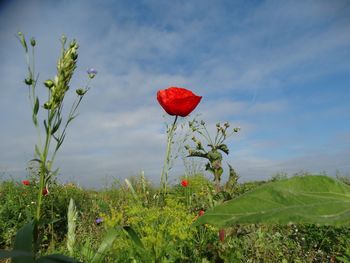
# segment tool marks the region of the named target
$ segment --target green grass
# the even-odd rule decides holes
[[[43,210],[45,217],[50,221],[54,219],[55,223],[47,224],[44,233],[44,241],[40,249],[43,254],[61,253],[68,255],[73,253],[74,257],[82,262],[90,262],[100,247],[102,241],[112,229],[117,233],[110,248],[103,250],[104,262],[337,262],[337,258],[350,252],[350,227],[341,227],[306,225],[247,224],[224,228],[225,235],[224,242],[219,239],[219,228],[209,225],[193,227],[192,223],[197,219],[200,210],[206,210],[221,202],[226,196],[214,195],[214,185],[202,175],[188,177],[189,185],[186,189],[180,185],[172,186],[168,195],[163,202],[159,202],[158,189],[142,178],[129,178],[130,185],[115,185],[99,191],[83,189],[73,184],[66,185],[54,184],[50,189],[50,193],[45,199]],[[16,231],[32,218],[35,212],[36,185],[25,186],[13,180],[0,182],[0,249],[8,249],[12,247]],[[77,215],[74,247],[68,251],[67,246],[67,212],[70,198],[74,199]],[[235,198],[267,182],[247,182],[226,190],[231,198]],[[136,242],[121,226],[130,226],[140,243]],[[97,224],[95,220],[102,217],[103,223]]]

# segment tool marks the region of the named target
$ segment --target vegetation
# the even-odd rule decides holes
[[[53,223],[46,225],[40,251],[44,255],[59,253],[72,256],[82,262],[91,262],[108,232],[112,229],[116,230],[116,235],[110,247],[104,251],[103,260],[96,262],[342,262],[341,257],[345,258],[349,250],[350,227],[346,226],[335,227],[310,224],[238,224],[225,228],[225,238],[219,237],[219,228],[212,225],[193,226],[200,216],[200,211],[205,211],[213,206],[213,202],[220,202],[215,195],[215,184],[202,175],[187,176],[188,185],[184,187],[180,183],[171,187],[163,207],[157,206],[157,194],[159,190],[148,183],[143,176],[128,180],[128,184],[116,184],[107,189],[95,191],[80,188],[73,184],[62,185],[57,183],[51,186],[50,194],[45,197],[43,210],[47,218],[51,218]],[[32,190],[33,184],[27,185],[11,180],[1,182],[0,189],[1,200],[0,211],[0,249],[12,248],[16,232],[35,214],[36,193]],[[270,182],[249,182],[235,185],[236,198],[246,193],[266,185]],[[74,198],[76,213],[74,234],[68,230],[68,207],[71,198]],[[141,243],[134,242],[122,227],[128,226],[133,229]],[[75,242],[71,242],[73,234]],[[71,244],[67,248],[67,240]]]

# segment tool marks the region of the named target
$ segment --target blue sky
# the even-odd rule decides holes
[[[23,79],[26,74],[24,55],[15,35],[20,30],[28,37],[34,36],[37,41],[36,60],[41,82],[55,75],[55,65],[60,49],[59,39],[63,33],[70,39],[75,38],[80,44],[78,66],[71,87],[77,88],[85,84],[87,68],[94,67],[99,71],[92,88],[81,105],[79,118],[69,127],[66,141],[57,157],[56,167],[60,167],[60,180],[64,182],[71,180],[88,187],[100,187],[117,178],[121,179],[138,174],[143,170],[148,178],[155,182],[159,180],[166,143],[164,121],[170,121],[156,101],[156,91],[171,86],[185,87],[204,97],[192,116],[198,114],[212,129],[217,122],[229,121],[233,127],[241,126],[241,132],[228,140],[231,151],[226,160],[233,165],[241,177],[241,181],[266,179],[279,172],[295,173],[301,170],[317,173],[324,171],[333,176],[338,169],[343,175],[350,174],[350,18],[350,1],[118,1],[17,1],[2,1],[0,8],[1,63],[0,70],[1,85],[0,108],[1,133],[0,140],[0,174],[17,178],[25,178],[28,161],[33,158],[33,147],[36,142],[36,133],[31,122],[30,107]],[[178,157],[171,172],[171,182],[176,183],[185,170],[182,160]],[[38,86],[44,96],[45,87]],[[74,98],[68,95],[67,104]]]

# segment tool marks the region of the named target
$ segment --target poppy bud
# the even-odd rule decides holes
[[[49,193],[48,189],[46,188],[45,187],[42,191],[42,195],[45,196],[47,196]]]
[[[34,38],[33,39],[32,37],[30,42],[33,47],[36,45],[36,42]]]
[[[205,123],[202,119],[201,121],[201,125],[204,126],[205,124]]]
[[[53,81],[49,79],[50,80],[46,80],[44,83],[45,86],[50,89],[54,86],[54,82]]]
[[[27,78],[24,80],[25,84],[30,85],[32,85],[33,81],[33,79],[31,78]]]
[[[221,242],[224,242],[225,238],[225,230],[224,229],[220,229],[219,232],[219,238]]]

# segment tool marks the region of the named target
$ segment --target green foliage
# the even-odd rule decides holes
[[[239,128],[235,128],[231,131],[227,130],[230,126],[228,122],[227,122],[222,125],[220,123],[216,124],[216,134],[214,139],[210,134],[207,129],[204,121],[198,121],[195,119],[189,122],[189,127],[193,133],[198,135],[202,137],[205,141],[207,148],[204,147],[202,142],[193,135],[192,140],[195,145],[192,149],[189,145],[184,146],[188,152],[188,157],[198,157],[203,158],[208,160],[208,161],[204,169],[213,174],[216,187],[216,191],[218,194],[221,190],[220,184],[221,176],[223,172],[222,163],[223,158],[222,153],[229,154],[229,150],[226,144],[223,142],[234,133],[239,131]],[[229,166],[231,175],[232,168],[233,167]]]
[[[350,187],[338,181],[325,176],[299,176],[289,179],[272,182],[237,198],[214,208],[198,220],[196,224],[210,223],[216,225],[226,226],[241,223],[272,223],[287,224],[291,222],[300,223],[312,223],[342,225],[349,223],[350,216],[348,210],[350,199]]]
[[[88,191],[71,184],[64,185],[53,184],[43,209],[46,217],[51,217],[52,212],[59,221],[53,224],[54,233],[52,237],[51,223],[43,229],[44,241],[40,247],[41,256],[60,253],[70,255],[66,246],[67,222],[67,208],[70,198],[75,199],[77,216],[75,234],[74,257],[82,262],[91,262],[109,232],[116,231],[115,238],[102,254],[106,262],[151,262],[158,261],[183,262],[328,262],[336,258],[344,258],[349,257],[350,228],[348,226],[340,227],[299,224],[282,226],[272,224],[266,225],[244,224],[225,228],[226,236],[223,243],[218,238],[218,228],[207,224],[195,227],[190,226],[206,215],[215,202],[215,190],[212,182],[202,175],[186,176],[189,183],[186,189],[179,184],[170,189],[164,207],[158,207],[155,197],[158,190],[153,188],[148,184],[143,185],[141,177],[128,178],[139,201],[126,185],[117,183],[104,190],[98,191]],[[8,237],[2,248],[9,248],[16,232],[26,223],[25,209],[36,197],[29,188],[34,186],[27,186],[11,181],[0,183],[0,211],[5,211],[0,214],[1,238]],[[232,196],[243,196],[270,184],[269,182],[247,182],[239,185]],[[103,223],[96,225],[95,218],[103,218]],[[185,195],[188,190],[191,202],[186,202]],[[121,226],[126,226],[125,230],[132,228],[133,232],[125,232]],[[145,192],[149,192],[145,203],[143,197]],[[19,256],[27,255],[22,252],[14,251]],[[1,255],[7,254],[7,258],[10,252],[4,250]],[[198,215],[200,210],[205,211],[203,216]],[[22,220],[18,221],[20,211]]]

